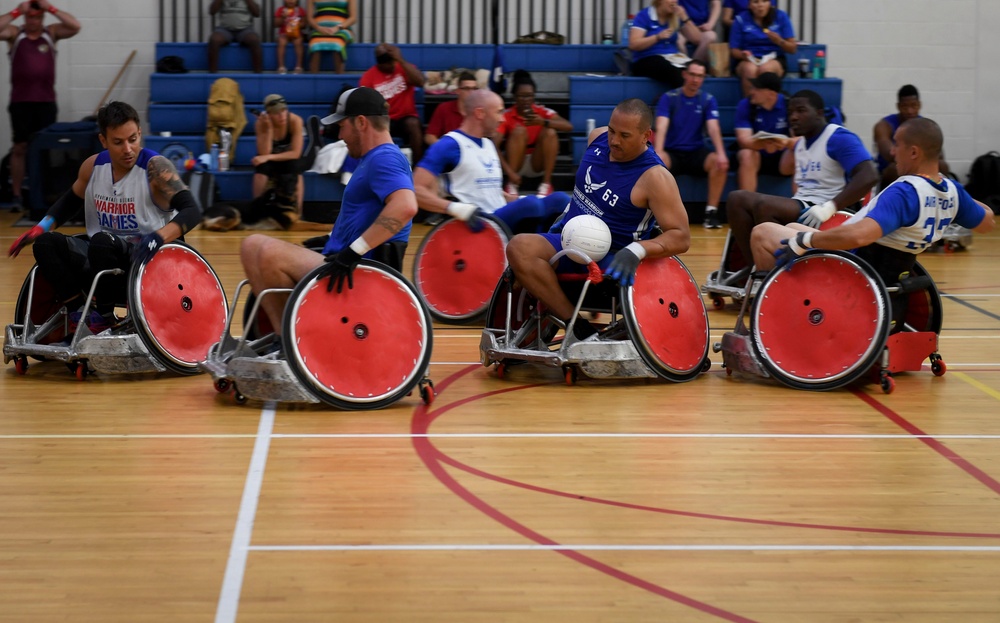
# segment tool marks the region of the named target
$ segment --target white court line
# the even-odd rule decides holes
[[[470,438],[482,439],[499,438],[628,438],[651,439],[657,438],[672,439],[839,439],[869,440],[874,439],[907,440],[922,438],[944,440],[950,439],[987,440],[1000,439],[1000,435],[976,434],[945,434],[923,435],[897,434],[861,434],[763,433],[759,434],[745,433],[555,433],[446,433],[424,434],[398,433],[291,433],[271,434],[270,439],[406,439],[425,438],[429,439]],[[19,435],[0,435],[0,440],[38,440],[59,439],[78,440],[111,439],[125,440],[132,439],[212,439],[225,438],[240,439],[257,437],[259,442],[259,435],[236,434],[230,435],[206,434],[154,434],[140,435],[118,434],[83,434],[35,435],[23,434]]]
[[[758,545],[742,544],[726,545],[704,544],[681,545],[601,544],[556,544],[552,545],[536,544],[399,544],[393,545],[262,545],[250,547],[254,551],[277,552],[327,551],[343,552],[348,551],[561,551],[565,550],[586,551],[864,551],[919,552],[1000,552],[1000,546],[902,545]]]
[[[275,418],[275,403],[269,401],[262,410],[256,440],[252,454],[233,537],[228,561],[221,590],[215,619],[216,623],[235,623],[252,532]]]

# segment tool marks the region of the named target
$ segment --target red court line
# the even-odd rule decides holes
[[[912,435],[919,435],[916,439],[925,444],[941,456],[951,462],[959,468],[989,488],[995,493],[1000,495],[1000,483],[996,480],[949,448],[945,444],[930,436],[898,413],[876,400],[865,392],[859,389],[851,389],[852,393],[901,428]]]

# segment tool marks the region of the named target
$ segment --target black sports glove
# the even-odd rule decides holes
[[[164,243],[163,238],[156,231],[143,236],[139,242],[133,247],[132,254],[132,261],[144,264],[149,261],[156,252]]]
[[[353,271],[362,257],[348,246],[337,253],[326,256],[325,264],[316,280],[329,276],[329,280],[326,291],[331,292],[336,284],[336,292],[341,294],[344,281],[348,282],[348,289],[353,289]]]
[[[614,280],[618,281],[621,286],[629,286],[634,285],[635,275],[636,271],[641,260],[630,248],[626,247],[618,251],[615,255],[605,274]]]

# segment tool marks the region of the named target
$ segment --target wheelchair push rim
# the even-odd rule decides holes
[[[688,269],[678,258],[672,257],[639,263],[634,286],[622,288],[623,313],[632,339],[642,360],[661,377],[678,382],[690,380],[703,371],[709,348],[709,326],[707,313],[699,287]]]
[[[219,339],[228,318],[228,303],[219,278],[203,256],[187,245],[179,242],[165,244],[145,265],[133,264],[130,275],[128,294],[129,313],[133,318],[136,332],[154,357],[168,369],[181,374],[196,374],[200,372],[198,364],[206,359],[209,350]]]
[[[420,245],[414,261],[413,282],[420,297],[435,320],[446,323],[465,323],[481,317],[489,305],[495,284],[507,267],[505,248],[510,236],[502,223],[492,218],[483,218],[484,226],[480,232],[473,233],[464,222],[450,218],[430,230]]]
[[[363,259],[353,271],[353,289],[344,288],[341,293],[327,291],[328,279],[317,280],[320,266],[302,279],[292,292],[283,316],[283,345],[288,365],[297,379],[321,401],[343,410],[376,409],[390,405],[409,393],[424,377],[432,352],[431,318],[412,285],[397,271],[379,263]]]
[[[752,343],[757,356],[766,370],[781,383],[794,388],[821,391],[844,386],[866,373],[881,355],[890,327],[890,320],[886,290],[880,278],[864,261],[849,253],[838,251],[811,251],[795,261],[791,270],[773,270],[762,283],[754,301],[751,322]]]

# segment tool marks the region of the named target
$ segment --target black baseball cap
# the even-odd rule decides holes
[[[781,89],[781,77],[775,73],[771,72],[766,72],[761,74],[756,78],[750,80],[750,82],[755,88],[762,89],[768,89],[780,93]]]
[[[334,113],[322,119],[323,125],[332,125],[347,117],[362,115],[367,116],[389,116],[389,105],[379,92],[369,87],[358,87],[344,92],[340,97]]]

